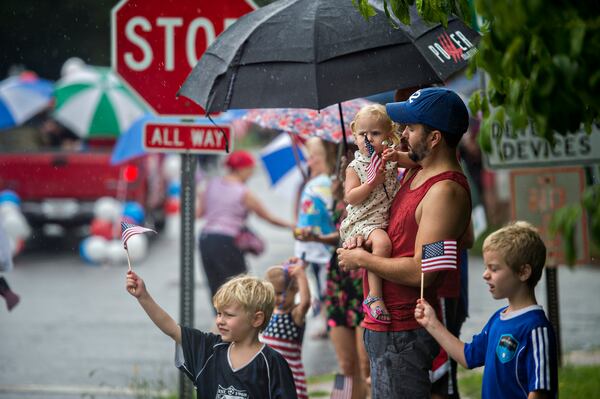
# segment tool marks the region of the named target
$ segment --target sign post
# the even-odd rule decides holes
[[[122,0],[111,10],[111,57],[113,70],[140,99],[157,115],[185,117],[204,115],[204,109],[185,98],[177,97],[177,92],[197,61],[218,35],[239,18],[257,8],[251,0],[222,0],[218,1],[200,0],[193,2],[185,0]],[[181,270],[180,324],[193,327],[194,299],[194,263],[195,181],[196,153],[212,153],[225,152],[231,145],[230,129],[222,128],[225,135],[214,133],[222,129],[204,127],[194,130],[186,124],[172,126],[145,126],[144,145],[148,151],[181,152],[182,163],[181,178],[182,195],[181,252],[180,256]],[[180,387],[179,398],[193,398],[193,387],[184,375],[180,373]]]

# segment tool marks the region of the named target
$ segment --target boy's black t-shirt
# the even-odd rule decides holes
[[[191,379],[197,390],[198,399],[297,399],[293,376],[286,360],[277,352],[265,345],[262,349],[253,359],[240,369],[234,371],[231,366],[228,354],[230,343],[222,341],[221,336],[181,326],[182,343],[176,347],[175,365]]]

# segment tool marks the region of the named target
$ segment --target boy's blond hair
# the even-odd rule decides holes
[[[355,130],[356,123],[359,118],[365,116],[374,116],[376,120],[382,122],[387,132],[391,132],[391,136],[389,137],[394,144],[399,144],[400,138],[399,125],[391,120],[386,111],[385,105],[377,104],[370,104],[362,107],[356,114],[350,124],[351,131],[355,135],[358,133]]]
[[[526,281],[530,288],[535,287],[541,277],[546,260],[546,247],[537,230],[534,226],[527,222],[523,221],[516,221],[490,234],[484,241],[482,251],[496,251],[500,253],[506,263],[515,273],[519,273],[524,265],[529,264],[532,270],[530,278]]]
[[[249,275],[240,275],[232,278],[220,287],[213,298],[213,304],[217,309],[221,309],[226,306],[233,304],[238,304],[247,312],[249,316],[253,316],[256,312],[260,311],[264,313],[264,322],[259,327],[259,331],[264,330],[268,324],[274,308],[274,289],[271,283]]]

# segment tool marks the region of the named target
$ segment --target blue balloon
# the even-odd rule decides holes
[[[167,194],[169,197],[178,196],[179,196],[181,191],[181,186],[179,182],[170,182],[167,190]]]
[[[89,241],[91,237],[87,237],[81,241],[79,248],[79,252],[80,256],[84,261],[86,265],[91,266],[97,266],[98,264],[92,260],[87,252],[87,247],[89,243]]]
[[[123,211],[123,217],[128,218],[134,221],[134,223],[139,225],[143,224],[145,217],[144,209],[140,204],[134,201],[129,201],[124,204]]]
[[[0,192],[0,203],[7,202],[11,202],[19,206],[21,201],[17,193],[11,190],[4,190]]]

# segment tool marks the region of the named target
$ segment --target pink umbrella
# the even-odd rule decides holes
[[[265,128],[279,130],[300,135],[301,137],[306,138],[316,136],[328,141],[339,143],[342,139],[344,130],[349,141],[353,141],[350,123],[356,114],[362,107],[374,103],[364,99],[355,99],[327,107],[319,111],[310,109],[292,108],[250,109],[243,119],[257,124]],[[343,120],[343,126],[340,118],[340,107],[341,105]]]

